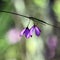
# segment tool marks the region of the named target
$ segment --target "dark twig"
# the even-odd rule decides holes
[[[23,15],[13,12],[6,11],[0,10],[0,12],[3,12],[12,14],[24,17],[29,19],[36,20],[42,23],[52,26],[56,28],[60,28],[56,26],[48,23],[42,20],[38,19],[34,17],[30,17]]]

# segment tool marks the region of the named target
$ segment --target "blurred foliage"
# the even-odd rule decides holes
[[[5,32],[10,28],[14,26],[14,22],[11,17],[12,17],[10,14],[4,13],[1,12],[0,15],[0,37],[1,39],[2,35],[4,35]],[[4,4],[2,5],[3,9],[1,7],[1,10],[4,10],[11,11],[13,7],[12,4],[5,1],[6,2],[5,6]],[[4,2],[3,0],[2,4]],[[7,5],[8,5],[8,6],[7,7]]]
[[[43,39],[41,36],[42,40],[39,38],[39,39],[34,36],[36,39],[35,41],[34,38],[28,40],[27,42],[29,43],[24,42],[26,41],[25,40],[23,37],[24,43],[25,43],[27,44],[26,45],[21,42],[22,43],[19,42],[18,44],[11,46],[8,44],[6,38],[5,40],[5,35],[8,30],[14,27],[15,27],[15,23],[16,23],[19,25],[21,24],[18,24],[18,22],[15,22],[14,18],[15,20],[15,16],[14,15],[2,12],[0,12],[0,60],[9,60],[9,58],[13,58],[11,59],[16,58],[19,60],[24,60],[23,56],[24,57],[27,57],[23,54],[26,54],[27,49],[31,54],[33,54],[37,51],[35,50],[39,51],[37,50],[37,46],[40,46],[38,48],[39,50],[41,46],[41,51],[42,50],[44,50],[42,48],[45,48],[43,46],[43,42],[40,42],[41,41],[44,40],[45,43],[46,35],[48,36],[48,33],[52,32],[50,33],[53,34],[53,30],[54,31],[59,33],[54,34],[60,38],[60,33],[59,35],[60,31],[56,30],[58,29],[51,28],[48,26],[46,30],[46,26],[43,25],[41,28],[43,32],[44,29],[46,31],[41,33],[43,33],[42,36],[43,34]],[[30,13],[28,15],[34,16],[40,18],[42,18],[43,21],[44,19],[48,22],[47,20],[51,21],[52,24],[52,19],[55,24],[56,22],[60,22],[60,6],[60,0],[54,0],[53,4],[54,3],[53,5],[52,3],[52,7],[49,5],[49,1],[53,1],[51,0],[23,0],[26,5],[26,8],[25,6],[27,13]],[[12,0],[0,0],[0,10],[13,11],[15,11],[15,8],[13,2],[12,4]],[[49,15],[51,9],[54,11],[55,16],[56,14],[57,20],[55,21],[52,17],[54,16],[50,17],[49,18],[50,14]],[[38,22],[35,24],[38,25],[40,28],[40,23]],[[22,8],[22,5],[21,7],[21,11],[22,9],[23,8],[24,10],[24,5],[22,3],[23,7]],[[60,24],[60,23],[58,24],[58,23],[55,25],[58,26],[59,25],[60,26]],[[39,42],[41,43],[39,45],[38,42]],[[16,8],[20,7],[20,4],[19,6]],[[58,38],[59,42],[60,44],[60,41]],[[38,40],[40,39],[40,41],[37,41]],[[57,53],[60,53],[60,49],[59,52]],[[13,1],[18,1],[16,0],[15,0]],[[48,8],[47,6],[48,4]],[[50,6],[51,8],[50,10]],[[44,38],[45,36],[45,40]],[[33,41],[31,40],[33,39]],[[17,47],[18,45],[18,49]],[[48,29],[50,30],[47,30]],[[25,47],[22,47],[23,46]]]
[[[46,6],[46,2],[49,0],[34,0],[34,2],[37,6],[44,7]]]
[[[8,14],[3,14],[5,13],[1,14],[0,19],[0,37],[1,39],[2,35],[4,35],[5,32],[10,28],[12,28],[10,27],[14,25],[14,22],[13,21]]]
[[[53,9],[56,14],[56,16],[59,18],[57,19],[59,23],[60,21],[60,1],[56,1],[53,6]]]
[[[16,58],[17,53],[16,48],[16,46],[11,46],[11,47],[7,49],[7,51],[5,55],[7,60],[11,58],[12,60],[12,58]]]
[[[5,54],[3,53],[7,51],[6,50],[8,47],[8,45],[5,39],[5,38],[1,39],[0,40],[0,55]]]
[[[13,17],[9,14],[4,13],[0,12],[0,60],[4,60],[3,59],[2,55],[6,52],[6,48],[7,50],[9,46],[4,36],[7,31],[15,25],[13,19],[10,17]],[[6,10],[11,11],[13,7],[11,3],[7,3],[11,1],[9,0],[0,0],[0,10]]]

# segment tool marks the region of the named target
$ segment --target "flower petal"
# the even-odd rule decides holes
[[[30,35],[32,36],[34,29],[35,31],[35,26],[32,26],[30,30]]]
[[[30,38],[31,36],[28,32],[28,36],[27,34],[26,38]]]
[[[26,38],[30,37],[30,35],[28,35],[30,31],[29,27],[28,29],[27,27],[24,33]]]
[[[20,36],[23,36],[24,32],[25,32],[26,28],[22,30],[20,34]]]
[[[41,30],[37,27],[35,27],[35,34],[38,36],[40,36]]]

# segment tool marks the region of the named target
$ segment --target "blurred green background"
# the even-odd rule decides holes
[[[51,36],[54,38],[57,37],[57,46],[54,51],[55,53],[52,59],[55,60],[60,60],[60,56],[59,58],[60,54],[60,28],[56,28],[52,26],[46,25],[48,24],[43,24],[38,21],[30,20],[28,18],[25,18],[20,16],[7,13],[1,12],[0,13],[0,60],[48,60],[50,59],[46,59],[49,57],[45,55],[47,47],[46,45],[48,44],[46,43],[48,39],[47,38]],[[15,12],[19,14],[25,15],[28,16],[32,16],[47,22],[47,23],[52,24],[58,27],[60,27],[60,0],[0,0],[0,10]],[[34,23],[40,28],[42,32],[41,33],[40,37],[37,37],[34,33],[33,36],[34,37],[27,39],[23,36],[24,37],[20,37],[20,33],[23,28],[27,27],[27,26],[29,22],[30,21],[30,23],[28,27],[30,28]],[[54,43],[55,42],[51,43],[54,44]]]

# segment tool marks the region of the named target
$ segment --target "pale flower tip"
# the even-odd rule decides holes
[[[26,29],[24,29],[20,32],[20,36],[24,36],[23,35]]]
[[[29,34],[25,37],[28,38],[32,37],[33,36]]]

